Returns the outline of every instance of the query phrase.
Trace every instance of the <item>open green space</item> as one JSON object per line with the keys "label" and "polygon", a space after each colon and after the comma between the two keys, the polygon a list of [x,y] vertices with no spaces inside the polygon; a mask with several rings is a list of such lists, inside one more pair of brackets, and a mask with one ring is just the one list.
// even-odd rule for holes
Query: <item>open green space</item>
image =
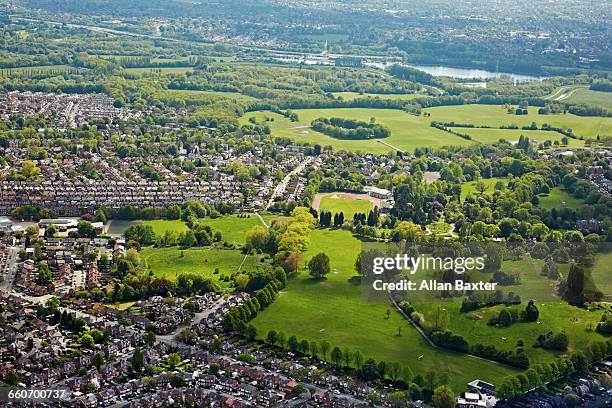
{"label": "open green space", "polygon": [[[501,139],[511,142],[515,142],[518,141],[521,135],[527,137],[531,140],[540,143],[547,141],[547,140],[553,142],[558,141],[561,145],[562,138],[565,136],[560,133],[552,131],[512,129],[500,129],[478,128],[453,128],[453,130],[470,135],[473,140],[481,143],[488,144],[496,143]],[[584,141],[572,138],[568,138],[568,147],[577,147],[584,146]]]}
{"label": "open green space", "polygon": [[[152,271],[155,276],[164,277],[173,281],[179,274],[196,274],[211,278],[218,282],[221,275],[228,275],[241,270],[253,270],[257,266],[258,260],[255,256],[246,256],[238,250],[234,250],[214,248],[198,248],[181,250],[177,247],[165,248],[146,247],[141,250],[141,257],[146,263],[148,270]],[[218,269],[218,273],[214,272]]]}
{"label": "open green space", "polygon": [[[249,215],[240,217],[235,215],[228,215],[217,218],[206,218],[202,220],[203,224],[211,226],[216,231],[220,231],[222,235],[222,241],[230,243],[239,246],[244,245],[245,241],[245,235],[249,230],[255,226],[263,226],[263,224],[259,218],[254,214],[247,214]],[[275,218],[279,217],[272,215],[262,215],[262,217],[268,226]]]}
{"label": "open green space", "polygon": [[418,147],[439,147],[451,145],[466,145],[473,143],[443,131],[430,127],[429,118],[416,116],[400,110],[357,108],[342,108],[338,109],[305,109],[293,110],[298,114],[299,120],[295,123],[280,115],[268,111],[247,113],[240,119],[246,124],[251,116],[263,123],[267,117],[274,120],[266,122],[271,128],[273,136],[287,137],[303,143],[318,144],[324,146],[331,145],[335,151],[341,150],[369,152],[383,154],[394,150],[392,148],[374,140],[339,140],[315,131],[309,128],[312,121],[321,117],[338,117],[369,122],[371,118],[375,118],[377,122],[388,127],[391,131],[391,136],[384,139],[382,141],[402,150],[411,152]]}
{"label": "open green space", "polygon": [[607,253],[603,253],[597,256],[594,265],[590,269],[590,273],[591,279],[596,288],[602,292],[607,300],[609,301],[612,294],[612,281],[610,278],[610,273],[612,262],[612,251]]}
{"label": "open green space", "polygon": [[576,135],[584,137],[593,137],[612,133],[612,118],[596,117],[583,117],[570,114],[561,114],[539,115],[537,107],[530,107],[528,115],[521,115],[509,114],[503,105],[481,105],[476,105],[443,106],[426,109],[432,115],[426,119],[432,121],[451,122],[498,127],[505,125],[529,126],[533,121],[540,127],[545,123],[555,127],[573,130]]}
{"label": "open green space", "polygon": [[256,98],[236,92],[209,91],[197,90],[179,90],[169,89],[167,92],[171,94],[179,94],[185,97],[189,97],[196,98],[199,96],[208,96],[212,95],[225,97],[230,99],[250,101],[256,99]]}
{"label": "open green space", "polygon": [[[462,197],[466,197],[471,196],[476,197],[480,194],[476,187],[479,181],[472,181],[470,182],[466,182],[461,184],[461,193]],[[498,178],[494,177],[489,179],[481,178],[480,181],[486,186],[485,193],[491,195],[495,190],[495,186],[499,180],[507,184],[508,180],[503,178]]]}
{"label": "open green space", "polygon": [[574,197],[560,187],[556,187],[551,189],[550,193],[546,195],[539,195],[539,206],[546,209],[550,210],[554,208],[560,209],[566,207],[576,210],[583,205],[583,201],[580,199]]}
{"label": "open green space", "polygon": [[587,89],[577,89],[571,93],[571,95],[563,101],[565,102],[582,103],[586,104],[595,105],[611,110],[612,110],[612,93],[608,92],[604,92],[591,90]]}
{"label": "open green space", "polygon": [[[354,263],[362,243],[348,231],[338,230],[315,230],[311,233],[310,246],[305,255],[306,261],[320,252],[326,252],[330,258],[331,272],[325,281],[312,281],[306,272],[291,280],[285,290],[281,292],[275,302],[257,316],[252,322],[258,330],[258,337],[264,338],[269,330],[282,331],[288,336],[295,335],[300,339],[320,342],[324,340],[342,349],[359,350],[364,357],[391,362],[396,361],[412,370],[416,374],[422,375],[431,370],[448,373],[453,387],[457,391],[464,389],[467,382],[477,378],[494,382],[518,371],[508,367],[445,350],[432,348],[407,321],[386,302],[379,300],[370,300],[364,297],[359,278],[355,279]],[[392,311],[387,319],[386,310]],[[401,326],[401,336],[397,335]]]}
{"label": "open green space", "polygon": [[372,210],[373,206],[370,201],[359,199],[337,198],[333,196],[324,196],[321,201],[319,209],[328,211],[334,214],[342,212],[347,220],[352,218],[355,213],[367,213]]}

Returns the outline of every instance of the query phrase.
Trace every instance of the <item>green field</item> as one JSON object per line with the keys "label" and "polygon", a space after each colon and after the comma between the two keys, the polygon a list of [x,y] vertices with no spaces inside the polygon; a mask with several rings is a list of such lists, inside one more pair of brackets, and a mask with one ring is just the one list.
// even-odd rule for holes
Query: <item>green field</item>
{"label": "green field", "polygon": [[196,99],[203,96],[220,96],[231,99],[249,101],[255,100],[256,98],[236,92],[207,91],[193,90],[179,90],[169,89],[167,92],[171,94],[180,94],[182,98],[192,98]]}
{"label": "green field", "polygon": [[366,200],[358,199],[336,198],[332,196],[324,196],[321,201],[319,209],[328,211],[334,214],[342,212],[347,220],[352,218],[355,213],[367,213],[372,210],[373,206],[371,202]]}
{"label": "green field", "polygon": [[[531,108],[529,114],[519,116],[507,113],[503,106],[493,105],[463,105],[430,108],[426,110],[431,116],[415,116],[399,110],[356,108],[322,109],[301,109],[295,110],[299,118],[299,122],[292,122],[283,116],[268,111],[248,113],[240,119],[242,123],[247,123],[252,116],[262,123],[268,123],[274,136],[288,137],[300,142],[332,146],[336,150],[360,151],[375,153],[388,153],[392,148],[373,140],[339,140],[309,129],[311,121],[320,117],[340,117],[368,121],[372,118],[391,129],[391,136],[382,140],[401,150],[412,151],[417,147],[440,147],[450,145],[468,145],[476,142],[493,143],[502,138],[513,141],[523,134],[539,141],[552,140],[561,140],[562,136],[555,132],[491,129],[460,129],[461,133],[474,134],[474,141],[467,141],[459,137],[431,127],[430,121],[466,123],[496,127],[515,125],[520,127],[531,125],[534,121],[539,127],[546,123],[560,128],[571,129],[579,136],[588,137],[595,137],[599,134],[612,134],[612,118],[594,117],[581,117],[569,114],[547,115],[537,115],[537,108]],[[570,146],[582,146],[582,141],[570,139]],[[266,117],[274,120],[265,122]]]}
{"label": "green field", "polygon": [[[295,335],[300,339],[312,341],[327,341],[333,346],[346,347],[353,351],[359,350],[364,357],[391,362],[396,361],[410,368],[416,374],[424,374],[430,370],[449,373],[453,388],[457,391],[464,389],[467,382],[477,378],[495,382],[516,371],[508,367],[444,350],[432,348],[388,303],[377,300],[370,301],[364,297],[358,280],[350,279],[355,276],[354,262],[361,245],[360,241],[352,236],[350,232],[341,230],[314,230],[311,235],[311,244],[305,255],[305,261],[321,251],[330,255],[332,271],[324,282],[312,281],[305,272],[291,281],[273,304],[259,314],[252,322],[257,328],[259,337],[264,338],[269,330],[283,331],[287,336]],[[388,320],[385,315],[388,309],[392,311]],[[402,327],[401,336],[397,336],[398,327]]]}
{"label": "green field", "polygon": [[[230,250],[213,248],[180,250],[178,247],[166,248],[147,247],[142,249],[141,254],[142,259],[146,262],[147,267],[157,276],[173,280],[180,274],[197,274],[212,278],[218,282],[220,275],[228,275],[241,270],[254,270],[259,260],[254,256],[246,256],[238,250]],[[219,274],[213,272],[218,268]]]}
{"label": "green field", "polygon": [[189,229],[183,221],[179,220],[149,220],[141,222],[147,226],[151,226],[156,236],[164,235],[168,231],[173,231],[177,233],[185,232]]}
{"label": "green field", "polygon": [[538,107],[530,107],[528,115],[516,115],[507,113],[503,105],[461,105],[459,106],[447,106],[437,107],[426,109],[432,115],[426,120],[435,121],[465,123],[498,127],[505,125],[529,126],[534,121],[539,127],[545,123],[553,126],[567,129],[571,128],[576,135],[586,137],[595,137],[599,134],[612,134],[612,118],[596,117],[582,117],[569,114],[561,114],[541,115],[537,114]]}
{"label": "green field", "polygon": [[[552,142],[558,141],[560,144],[564,135],[557,132],[537,130],[498,129],[476,128],[453,128],[456,132],[468,134],[472,137],[472,140],[482,143],[489,144],[495,143],[502,139],[512,142],[518,141],[521,135],[529,138],[534,141],[542,143],[548,140]],[[569,142],[567,146],[572,147],[579,147],[584,146],[584,142],[578,139],[568,138]]]}
{"label": "green field", "polygon": [[392,148],[373,140],[338,140],[308,128],[314,119],[322,117],[338,117],[368,121],[374,117],[378,123],[388,126],[391,131],[391,136],[382,140],[404,151],[412,151],[417,147],[425,146],[434,147],[441,147],[447,145],[467,145],[472,143],[461,138],[431,127],[428,118],[420,117],[398,110],[355,108],[342,108],[340,109],[305,109],[295,110],[299,117],[299,122],[293,122],[282,116],[268,111],[247,113],[240,121],[247,124],[250,117],[254,117],[259,121],[263,123],[266,117],[275,119],[271,122],[267,122],[271,129],[273,136],[279,136],[288,137],[301,142],[313,144],[331,145],[334,150],[362,151],[382,154],[390,152]]}
{"label": "green field", "polygon": [[395,100],[408,100],[423,97],[427,97],[427,95],[418,93],[414,94],[375,94],[369,93],[347,92],[336,92],[332,93],[335,97],[341,97],[345,100],[351,101],[356,99],[369,98],[375,98]]}
{"label": "green field", "polygon": [[[245,236],[246,232],[255,226],[264,226],[257,216],[253,214],[249,214],[250,216],[245,218],[231,215],[229,215],[217,218],[206,218],[202,221],[203,224],[211,226],[215,231],[220,231],[222,234],[222,241],[230,243],[239,246],[243,245],[245,242]],[[278,218],[277,216],[269,215],[262,215],[262,217],[269,226],[273,219]]]}
{"label": "green field", "polygon": [[563,100],[565,102],[581,103],[595,105],[611,110],[612,110],[612,93],[608,92],[595,91],[587,89],[578,89],[571,93],[571,94],[568,98]]}
{"label": "green field", "polygon": [[[462,197],[472,196],[477,197],[479,193],[476,188],[477,181],[473,181],[469,182],[461,183],[461,193]],[[485,193],[490,195],[493,194],[495,186],[498,181],[503,181],[506,185],[509,180],[502,178],[496,178],[494,177],[489,179],[481,178],[481,180],[484,184],[486,188]]]}
{"label": "green field", "polygon": [[567,207],[575,210],[583,205],[583,201],[580,199],[574,197],[565,191],[560,187],[554,187],[548,195],[539,195],[539,206],[546,209],[550,210],[553,208],[562,209],[560,208]]}
{"label": "green field", "polygon": [[595,263],[590,270],[592,281],[595,285],[604,295],[607,299],[609,301],[612,294],[612,281],[610,278],[610,271],[612,263],[612,252],[609,252],[599,255],[596,259]]}

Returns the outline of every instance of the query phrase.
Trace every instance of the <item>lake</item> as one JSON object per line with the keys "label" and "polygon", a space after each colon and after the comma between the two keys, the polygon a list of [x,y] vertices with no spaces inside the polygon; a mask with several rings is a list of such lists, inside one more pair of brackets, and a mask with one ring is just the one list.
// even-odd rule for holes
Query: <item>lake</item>
{"label": "lake", "polygon": [[518,82],[524,82],[539,81],[544,79],[547,77],[539,77],[527,75],[490,71],[477,69],[469,69],[440,66],[435,66],[415,65],[407,64],[407,66],[423,71],[437,77],[440,76],[444,76],[462,79],[469,79],[476,78],[480,79],[497,78],[504,76],[509,77]]}

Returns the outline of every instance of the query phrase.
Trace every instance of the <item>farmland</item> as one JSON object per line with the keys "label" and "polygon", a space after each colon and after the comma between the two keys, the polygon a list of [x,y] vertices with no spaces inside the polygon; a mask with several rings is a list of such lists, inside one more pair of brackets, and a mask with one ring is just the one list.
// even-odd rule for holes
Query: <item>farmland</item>
{"label": "farmland", "polygon": [[578,89],[571,93],[571,94],[565,101],[569,102],[591,104],[595,105],[600,106],[607,109],[612,110],[612,94],[608,92],[604,92],[591,90],[587,89]]}

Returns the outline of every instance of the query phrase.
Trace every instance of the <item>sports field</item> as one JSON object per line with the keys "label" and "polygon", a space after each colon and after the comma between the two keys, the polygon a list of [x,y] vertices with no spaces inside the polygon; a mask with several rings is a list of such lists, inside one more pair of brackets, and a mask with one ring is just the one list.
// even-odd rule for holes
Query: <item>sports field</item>
{"label": "sports field", "polygon": [[[342,349],[359,350],[365,359],[372,358],[390,363],[396,361],[411,368],[414,373],[423,375],[429,371],[447,372],[456,391],[463,389],[468,381],[478,378],[494,382],[517,371],[508,367],[440,349],[433,349],[388,303],[381,301],[370,301],[363,296],[359,278],[355,279],[354,262],[362,244],[350,232],[341,230],[314,230],[311,234],[311,244],[305,255],[305,261],[320,252],[326,252],[330,258],[332,271],[325,281],[312,281],[305,272],[291,281],[273,304],[259,314],[252,322],[257,328],[259,337],[265,339],[268,330],[282,331],[288,336],[295,335],[300,339],[319,342],[325,340]],[[386,318],[386,310],[391,310],[390,317]],[[397,335],[401,327],[401,336]]]}
{"label": "sports field", "polygon": [[314,209],[328,211],[334,214],[343,212],[345,219],[351,219],[355,213],[367,213],[372,210],[375,205],[380,207],[380,200],[372,198],[364,194],[336,193],[321,193],[316,195],[312,205]]}
{"label": "sports field", "polygon": [[[213,230],[221,232],[223,242],[227,242],[239,246],[244,245],[245,241],[245,235],[253,226],[263,226],[263,224],[259,218],[254,214],[248,214],[248,216],[241,217],[234,215],[228,215],[217,218],[206,218],[202,220],[203,224],[211,226]],[[268,226],[274,219],[280,217],[270,215],[262,215],[262,217]]]}

